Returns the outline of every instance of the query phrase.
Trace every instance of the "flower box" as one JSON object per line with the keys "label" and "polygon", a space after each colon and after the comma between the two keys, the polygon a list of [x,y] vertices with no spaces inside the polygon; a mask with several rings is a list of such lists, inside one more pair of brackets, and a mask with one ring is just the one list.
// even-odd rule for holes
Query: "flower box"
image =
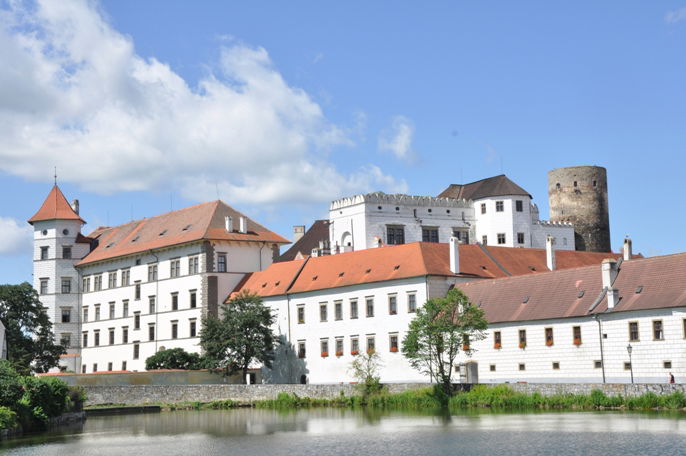
{"label": "flower box", "polygon": [[521,349],[525,349],[527,345],[527,343],[525,342],[520,342],[519,344],[519,348]]}
{"label": "flower box", "polygon": [[495,343],[494,345],[494,349],[501,349],[502,346],[501,343]]}
{"label": "flower box", "polygon": [[578,346],[582,344],[582,342],[580,338],[575,338],[573,342],[574,345]]}
{"label": "flower box", "polygon": [[398,347],[394,346],[392,347],[390,347],[390,352],[398,352]]}
{"label": "flower box", "polygon": [[359,354],[359,350],[352,350],[351,353],[351,355],[355,356]]}
{"label": "flower box", "polygon": [[552,346],[554,344],[553,340],[546,340],[546,346]]}
{"label": "flower box", "polygon": [[329,356],[328,352],[321,352],[321,357],[327,357]]}
{"label": "flower box", "polygon": [[339,357],[343,356],[343,352],[341,351],[337,351],[336,354],[337,357]]}
{"label": "flower box", "polygon": [[469,351],[470,349],[470,345],[468,344],[463,344],[462,349],[464,351]]}
{"label": "flower box", "polygon": [[375,353],[375,349],[368,349],[367,352],[369,354],[373,354]]}

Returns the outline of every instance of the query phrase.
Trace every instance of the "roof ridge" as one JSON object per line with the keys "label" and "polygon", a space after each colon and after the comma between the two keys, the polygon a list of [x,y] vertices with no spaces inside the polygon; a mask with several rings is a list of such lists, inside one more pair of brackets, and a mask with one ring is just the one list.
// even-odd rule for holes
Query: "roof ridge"
{"label": "roof ridge", "polygon": [[477,244],[480,248],[487,256],[490,259],[506,274],[509,276],[512,276],[512,273],[505,268],[488,250],[485,246],[481,244]]}

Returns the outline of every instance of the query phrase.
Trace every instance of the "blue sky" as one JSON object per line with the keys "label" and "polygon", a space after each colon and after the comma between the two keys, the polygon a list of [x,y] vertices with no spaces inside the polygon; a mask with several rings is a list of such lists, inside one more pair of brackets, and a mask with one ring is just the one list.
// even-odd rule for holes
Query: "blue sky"
{"label": "blue sky", "polygon": [[608,168],[611,233],[615,250],[627,234],[633,238],[635,249],[649,256],[686,251],[686,219],[680,205],[686,146],[686,1],[547,2],[276,2],[171,1],[29,2],[0,0],[0,232],[0,284],[31,280],[30,227],[25,223],[49,192],[55,165],[60,186],[68,199],[80,198],[86,233],[100,225],[114,225],[219,197],[289,239],[292,227],[325,217],[330,199],[375,190],[435,195],[451,183],[470,182],[503,172],[530,192],[547,218],[547,170],[562,166],[599,165]]}

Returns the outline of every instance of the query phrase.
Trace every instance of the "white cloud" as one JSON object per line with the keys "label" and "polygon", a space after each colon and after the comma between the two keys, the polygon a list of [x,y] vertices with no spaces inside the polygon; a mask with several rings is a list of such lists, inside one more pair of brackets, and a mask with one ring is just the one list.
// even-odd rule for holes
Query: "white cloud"
{"label": "white cloud", "polygon": [[379,150],[391,152],[397,158],[404,161],[414,161],[415,154],[412,148],[412,142],[414,131],[414,125],[408,118],[398,115],[393,118],[390,128],[383,130],[379,136],[378,144]]}
{"label": "white cloud", "polygon": [[20,253],[24,253],[30,251],[32,247],[32,229],[28,224],[19,222],[12,218],[4,217],[0,217],[0,254],[9,255]]}
{"label": "white cloud", "polygon": [[363,166],[350,175],[340,173],[328,157],[339,147],[352,146],[348,129],[328,122],[319,105],[304,91],[290,86],[274,67],[266,50],[239,43],[233,38],[225,42],[214,74],[206,75],[194,88],[164,63],[136,55],[132,40],[116,31],[105,21],[95,5],[88,1],[56,2],[44,0],[31,7],[22,2],[9,2],[7,8],[0,11],[0,112],[0,170],[30,179],[43,180],[57,165],[61,180],[79,183],[84,189],[100,193],[175,188],[187,197],[202,200],[222,189],[222,196],[233,203],[324,202],[347,193],[382,189],[387,190],[406,186],[370,165]]}
{"label": "white cloud", "polygon": [[665,21],[671,24],[675,24],[686,20],[686,7],[682,8],[672,11],[668,12],[665,16]]}

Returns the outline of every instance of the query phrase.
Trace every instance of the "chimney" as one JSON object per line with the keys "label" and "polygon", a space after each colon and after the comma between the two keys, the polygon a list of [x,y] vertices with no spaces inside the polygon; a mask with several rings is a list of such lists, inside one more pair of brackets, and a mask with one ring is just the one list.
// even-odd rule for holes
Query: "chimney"
{"label": "chimney", "polygon": [[227,232],[233,232],[233,218],[230,216],[225,216],[225,228]]}
{"label": "chimney", "polygon": [[552,271],[556,269],[556,259],[555,252],[553,247],[554,243],[554,238],[549,234],[546,239],[546,259],[548,270]]}
{"label": "chimney", "polygon": [[631,238],[627,237],[624,239],[623,250],[623,261],[627,261],[631,260],[632,254],[632,243]]}
{"label": "chimney", "polygon": [[604,289],[610,290],[618,272],[618,266],[616,260],[611,258],[603,260],[601,267],[602,281],[602,285]]}
{"label": "chimney", "polygon": [[305,231],[305,226],[303,225],[295,225],[297,226],[293,226],[293,243],[295,243],[301,239],[304,235]]}
{"label": "chimney", "polygon": [[79,201],[80,200],[76,199],[72,201],[71,206],[71,207],[76,214],[79,215]]}
{"label": "chimney", "polygon": [[451,235],[449,242],[450,250],[450,271],[457,275],[460,271],[459,254],[459,248],[458,246],[459,242],[457,238]]}
{"label": "chimney", "polygon": [[244,216],[240,216],[239,221],[239,232],[242,233],[247,233],[247,217]]}
{"label": "chimney", "polygon": [[613,309],[615,307],[619,300],[619,290],[611,287],[607,289],[607,305],[609,310]]}
{"label": "chimney", "polygon": [[319,255],[319,249],[315,248],[311,250],[311,257],[318,257]]}

